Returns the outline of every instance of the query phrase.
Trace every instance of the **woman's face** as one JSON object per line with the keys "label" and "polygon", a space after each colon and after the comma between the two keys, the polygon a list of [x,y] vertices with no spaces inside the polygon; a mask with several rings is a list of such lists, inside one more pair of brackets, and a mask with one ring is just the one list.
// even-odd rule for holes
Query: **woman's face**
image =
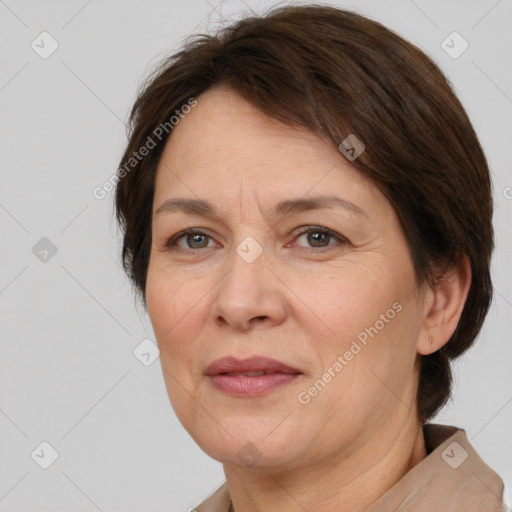
{"label": "woman's face", "polygon": [[[168,395],[178,418],[200,447],[212,457],[227,464],[290,468],[349,457],[383,429],[395,430],[413,415],[418,379],[415,348],[423,329],[424,295],[417,289],[408,247],[393,208],[377,188],[354,169],[341,153],[310,133],[270,119],[233,92],[216,87],[198,98],[198,103],[174,128],[157,169],[152,224],[152,243],[146,291],[148,309],[160,351]],[[216,213],[208,213],[204,207],[180,208],[169,201],[179,199],[208,202]],[[255,356],[271,358],[287,366],[270,368],[264,360],[242,368],[238,362]],[[217,368],[217,376],[209,365],[229,355],[237,360],[234,366]],[[266,376],[256,373],[261,366],[278,373]],[[190,227],[200,233],[175,237]],[[282,202],[299,201],[294,206],[277,208]],[[366,151],[378,152],[378,148],[366,147]]]}

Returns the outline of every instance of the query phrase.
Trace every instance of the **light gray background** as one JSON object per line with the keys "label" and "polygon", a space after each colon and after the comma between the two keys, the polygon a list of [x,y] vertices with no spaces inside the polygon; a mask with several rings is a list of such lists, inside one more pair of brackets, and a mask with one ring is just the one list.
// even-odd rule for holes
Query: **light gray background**
{"label": "light gray background", "polygon": [[[2,326],[0,368],[0,511],[184,511],[201,501],[224,480],[221,465],[204,454],[181,427],[170,407],[158,359],[146,367],[132,353],[144,338],[154,338],[148,318],[134,306],[132,293],[119,265],[119,238],[112,216],[112,194],[100,202],[91,193],[115,172],[126,140],[124,124],[141,78],[164,54],[176,50],[187,34],[215,29],[221,20],[234,20],[250,6],[257,12],[276,2],[200,0],[174,1],[38,1],[0,0],[0,156],[2,185],[0,189],[0,311]],[[510,73],[512,42],[512,1],[364,0],[331,2],[340,7],[352,8],[384,23],[426,51],[444,69],[473,121],[492,167],[496,202],[495,223],[497,242],[493,271],[497,294],[478,344],[457,365],[456,396],[436,420],[463,427],[482,458],[510,485],[512,481],[512,406],[511,337],[512,293],[511,252],[512,176],[511,172],[512,80]],[[60,46],[48,59],[42,59],[30,46],[43,30],[49,32]],[[51,444],[60,455],[48,469],[42,469],[30,456],[43,440]],[[470,46],[457,60],[450,57],[440,44],[453,31],[458,31]],[[31,250],[42,237],[48,237],[59,251],[42,263]],[[37,452],[41,462],[50,452]]]}

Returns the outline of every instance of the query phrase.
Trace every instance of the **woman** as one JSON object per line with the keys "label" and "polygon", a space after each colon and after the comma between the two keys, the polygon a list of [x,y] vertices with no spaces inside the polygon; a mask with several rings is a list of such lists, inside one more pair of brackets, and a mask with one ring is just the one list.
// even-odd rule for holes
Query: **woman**
{"label": "woman", "polygon": [[471,347],[484,321],[492,296],[489,263],[493,247],[491,183],[485,157],[467,116],[439,69],[419,50],[379,24],[353,13],[323,6],[287,7],[235,23],[215,36],[198,36],[153,73],[133,107],[131,136],[118,174],[116,209],[124,233],[123,264],[147,308],[155,333],[170,402],[184,427],[207,454],[223,463],[226,481],[197,511],[291,511],[502,510],[503,481],[479,457],[460,428],[427,423],[449,398],[452,379],[449,362]]}

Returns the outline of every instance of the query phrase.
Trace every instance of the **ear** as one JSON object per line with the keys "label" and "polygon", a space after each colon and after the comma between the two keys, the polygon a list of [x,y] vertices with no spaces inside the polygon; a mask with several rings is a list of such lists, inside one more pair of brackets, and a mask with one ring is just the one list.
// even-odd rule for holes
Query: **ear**
{"label": "ear", "polygon": [[456,328],[465,305],[471,282],[471,268],[469,259],[465,254],[459,266],[449,269],[443,276],[439,278],[434,287],[426,286],[424,297],[424,319],[417,345],[418,354],[427,355],[433,353],[446,344],[449,340]]}

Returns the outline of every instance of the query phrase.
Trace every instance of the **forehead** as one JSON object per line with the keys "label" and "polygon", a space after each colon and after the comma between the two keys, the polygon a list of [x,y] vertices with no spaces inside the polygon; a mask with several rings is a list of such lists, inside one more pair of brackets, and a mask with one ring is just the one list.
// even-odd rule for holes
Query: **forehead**
{"label": "forehead", "polygon": [[[235,92],[225,87],[217,87],[207,91],[197,98],[198,105],[187,114],[173,130],[167,144],[168,154],[173,161],[201,162],[211,160],[211,156],[242,165],[247,158],[262,164],[282,162],[283,156],[296,165],[303,161],[306,166],[310,160],[323,154],[324,158],[328,156],[325,152],[327,145],[316,136],[304,128],[285,124],[266,115]],[[301,149],[300,155],[295,154],[299,145]]]}
{"label": "forehead", "polygon": [[270,203],[275,204],[284,199],[306,195],[310,191],[317,195],[339,193],[348,200],[376,205],[383,198],[375,185],[352,166],[337,149],[304,128],[284,124],[267,116],[236,93],[226,88],[216,88],[207,91],[197,99],[198,103],[172,130],[158,167],[155,190],[155,204],[175,195],[191,197],[215,197],[227,206],[233,196],[251,199],[260,204]]}

